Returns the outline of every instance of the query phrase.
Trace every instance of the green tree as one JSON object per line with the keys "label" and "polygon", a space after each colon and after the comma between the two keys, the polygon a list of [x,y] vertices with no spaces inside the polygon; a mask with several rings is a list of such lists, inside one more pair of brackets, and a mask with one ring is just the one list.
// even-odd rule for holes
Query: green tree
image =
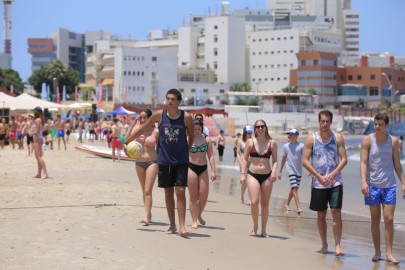
{"label": "green tree", "polygon": [[230,89],[231,91],[240,92],[247,92],[251,91],[251,85],[249,83],[245,82],[243,83],[236,83],[232,85],[231,85]]}
{"label": "green tree", "polygon": [[317,95],[317,93],[315,89],[311,88],[310,90],[309,88],[307,92],[312,95]]}
{"label": "green tree", "polygon": [[20,76],[18,72],[11,69],[4,69],[0,68],[0,85],[10,91],[11,89],[11,85],[13,85],[13,90],[16,95],[23,93],[24,89],[24,85]]}
{"label": "green tree", "polygon": [[30,85],[32,85],[37,93],[42,90],[42,83],[46,83],[47,85],[51,85],[52,83],[52,81],[49,75],[48,68],[46,67],[41,67],[41,68],[33,72],[31,76],[29,77],[28,81]]}
{"label": "green tree", "polygon": [[66,93],[73,97],[75,87],[80,81],[80,76],[78,72],[71,67],[67,67],[59,60],[53,60],[48,66],[42,67],[34,72],[28,79],[29,83],[34,86],[34,88],[37,92],[41,91],[43,82],[50,86],[54,94],[56,94],[55,86],[59,86],[60,91],[62,91],[64,84],[66,87]]}
{"label": "green tree", "polygon": [[298,87],[296,86],[287,86],[283,88],[282,87],[282,92],[287,93],[297,93],[298,91]]}
{"label": "green tree", "polygon": [[91,94],[90,93],[94,94],[95,96],[96,90],[94,87],[87,87],[89,88],[85,88],[81,89],[80,94],[81,101],[82,100],[89,100]]}

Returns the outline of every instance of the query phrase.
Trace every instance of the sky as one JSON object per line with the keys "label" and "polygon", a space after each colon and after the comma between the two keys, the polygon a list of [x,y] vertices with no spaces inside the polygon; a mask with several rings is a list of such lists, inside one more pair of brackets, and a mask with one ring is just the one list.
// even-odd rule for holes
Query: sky
{"label": "sky", "polygon": [[[12,43],[13,69],[19,72],[22,79],[26,81],[31,74],[31,57],[28,51],[27,38],[34,38],[50,37],[59,28],[64,28],[77,33],[84,33],[88,31],[102,30],[124,38],[145,39],[150,30],[159,29],[177,30],[177,28],[187,22],[190,15],[214,15],[220,11],[221,0],[175,0],[171,1],[165,0],[150,0],[144,1],[132,0],[15,0],[12,5]],[[375,52],[389,52],[396,56],[405,56],[405,32],[403,28],[405,24],[405,0],[352,0],[352,8],[360,11],[360,53]],[[252,9],[259,8],[266,8],[267,0],[228,0],[230,11],[247,7]],[[1,31],[0,38],[1,43],[0,51],[4,51],[3,44],[3,31]],[[0,4],[0,17],[3,13],[3,4]],[[3,20],[1,20],[1,30],[3,30]]]}

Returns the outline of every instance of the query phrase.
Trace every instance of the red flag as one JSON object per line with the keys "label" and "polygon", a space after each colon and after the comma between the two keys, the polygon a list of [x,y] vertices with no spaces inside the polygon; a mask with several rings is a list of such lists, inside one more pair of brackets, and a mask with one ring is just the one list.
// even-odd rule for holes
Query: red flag
{"label": "red flag", "polygon": [[56,91],[56,103],[60,104],[61,100],[60,102],[59,86],[57,86]]}
{"label": "red flag", "polygon": [[102,105],[102,85],[100,84],[98,84],[98,107],[101,107]]}
{"label": "red flag", "polygon": [[75,101],[78,101],[78,86],[75,86]]}

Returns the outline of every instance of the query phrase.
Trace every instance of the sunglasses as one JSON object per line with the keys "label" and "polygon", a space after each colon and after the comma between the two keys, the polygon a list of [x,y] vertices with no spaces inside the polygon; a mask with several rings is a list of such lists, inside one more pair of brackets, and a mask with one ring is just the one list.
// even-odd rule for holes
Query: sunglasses
{"label": "sunglasses", "polygon": [[267,127],[264,125],[259,125],[254,127],[256,128],[254,129],[264,129]]}

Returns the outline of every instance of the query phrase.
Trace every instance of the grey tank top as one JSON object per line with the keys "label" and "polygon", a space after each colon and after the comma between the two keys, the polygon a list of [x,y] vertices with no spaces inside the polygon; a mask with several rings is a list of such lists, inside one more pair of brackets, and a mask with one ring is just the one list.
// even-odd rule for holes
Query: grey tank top
{"label": "grey tank top", "polygon": [[379,188],[388,188],[396,185],[396,181],[394,173],[394,168],[392,155],[393,153],[393,148],[391,135],[387,134],[387,141],[383,144],[377,144],[375,136],[375,133],[370,134],[371,143],[369,151],[368,161],[367,168],[367,183]]}

